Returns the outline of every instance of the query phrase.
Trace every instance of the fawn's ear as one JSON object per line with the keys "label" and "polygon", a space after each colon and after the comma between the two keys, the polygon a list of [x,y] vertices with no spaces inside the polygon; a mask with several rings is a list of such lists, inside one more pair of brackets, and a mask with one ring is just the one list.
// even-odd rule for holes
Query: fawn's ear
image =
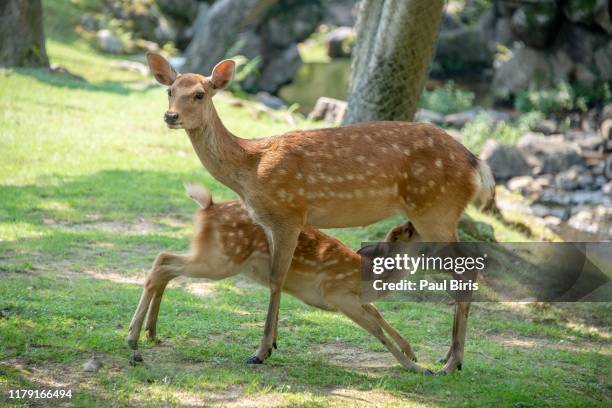
{"label": "fawn's ear", "polygon": [[235,62],[231,60],[223,60],[216,65],[213,69],[211,78],[211,82],[214,89],[223,89],[230,83],[234,76],[235,70]]}
{"label": "fawn's ear", "polygon": [[150,69],[153,74],[158,82],[163,85],[171,86],[177,77],[177,73],[174,69],[166,59],[160,55],[156,53],[148,52],[146,55]]}

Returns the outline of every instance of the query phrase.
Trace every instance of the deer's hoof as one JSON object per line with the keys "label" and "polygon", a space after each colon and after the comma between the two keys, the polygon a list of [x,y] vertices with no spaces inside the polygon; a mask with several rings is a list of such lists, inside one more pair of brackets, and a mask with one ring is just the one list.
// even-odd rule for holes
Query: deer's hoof
{"label": "deer's hoof", "polygon": [[130,357],[128,361],[130,366],[135,366],[144,362],[143,358],[141,354],[137,352],[134,352]]}
{"label": "deer's hoof", "polygon": [[135,350],[139,349],[138,348],[138,342],[137,340],[129,339],[127,342],[128,345],[130,349]]}
{"label": "deer's hoof", "polygon": [[255,355],[253,355],[249,357],[243,361],[247,364],[262,364],[263,362],[260,358]]}
{"label": "deer's hoof", "polygon": [[423,373],[426,376],[434,376],[435,374],[432,370],[428,369],[425,369]]}

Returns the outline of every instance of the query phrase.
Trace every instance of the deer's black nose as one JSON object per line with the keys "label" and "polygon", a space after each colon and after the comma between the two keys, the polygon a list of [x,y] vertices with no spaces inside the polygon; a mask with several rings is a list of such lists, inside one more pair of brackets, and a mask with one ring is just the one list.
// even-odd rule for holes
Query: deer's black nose
{"label": "deer's black nose", "polygon": [[178,120],[179,114],[175,112],[166,112],[164,116],[164,119],[166,123],[170,124],[174,124]]}

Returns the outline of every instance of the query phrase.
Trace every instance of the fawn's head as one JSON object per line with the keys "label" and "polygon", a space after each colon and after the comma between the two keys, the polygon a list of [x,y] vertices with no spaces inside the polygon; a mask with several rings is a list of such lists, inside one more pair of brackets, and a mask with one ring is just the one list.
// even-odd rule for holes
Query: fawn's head
{"label": "fawn's head", "polygon": [[225,88],[231,81],[234,75],[235,63],[230,60],[223,60],[215,66],[210,77],[192,73],[178,74],[166,59],[157,53],[147,53],[147,59],[151,71],[159,83],[168,87],[169,107],[164,116],[164,120],[169,127],[175,129],[193,129],[204,126],[209,121],[212,103],[212,98],[218,90]]}

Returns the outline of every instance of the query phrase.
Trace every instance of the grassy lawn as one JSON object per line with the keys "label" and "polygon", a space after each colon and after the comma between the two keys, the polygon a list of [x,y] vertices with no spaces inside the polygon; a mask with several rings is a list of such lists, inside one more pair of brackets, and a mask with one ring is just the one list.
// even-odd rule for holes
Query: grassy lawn
{"label": "grassy lawn", "polygon": [[[16,404],[7,398],[9,388],[72,388],[74,405],[83,407],[125,405],[348,406],[361,405],[384,406],[611,406],[612,388],[609,304],[556,304],[550,305],[476,304],[472,309],[464,370],[448,377],[425,377],[405,372],[377,341],[344,317],[313,309],[285,295],[282,301],[278,351],[262,366],[246,366],[242,362],[258,344],[264,323],[268,291],[237,278],[214,284],[178,278],[166,292],[157,326],[161,344],[142,343],[143,366],[128,365],[127,327],[140,295],[142,278],[160,250],[186,250],[193,230],[191,218],[196,205],[184,196],[182,182],[200,182],[210,188],[218,201],[235,196],[203,170],[183,131],[170,131],[162,124],[166,93],[147,79],[115,68],[114,59],[96,53],[65,27],[80,15],[64,1],[45,2],[50,60],[85,78],[85,82],[40,70],[19,70],[0,74],[0,406]],[[412,342],[422,363],[433,369],[449,347],[452,316],[449,304],[382,302],[378,304],[385,317]],[[471,209],[461,231],[461,238],[519,241],[549,237],[545,231],[527,229],[524,222],[505,222]],[[289,131],[290,127],[248,107],[237,107],[228,96],[219,95],[215,102],[229,129],[247,138]],[[398,218],[360,229],[331,231],[354,249],[363,240],[379,239]],[[92,375],[81,370],[94,348],[102,355],[104,367]],[[491,226],[493,233],[482,233],[480,226]],[[95,2],[72,2],[84,8]]]}

